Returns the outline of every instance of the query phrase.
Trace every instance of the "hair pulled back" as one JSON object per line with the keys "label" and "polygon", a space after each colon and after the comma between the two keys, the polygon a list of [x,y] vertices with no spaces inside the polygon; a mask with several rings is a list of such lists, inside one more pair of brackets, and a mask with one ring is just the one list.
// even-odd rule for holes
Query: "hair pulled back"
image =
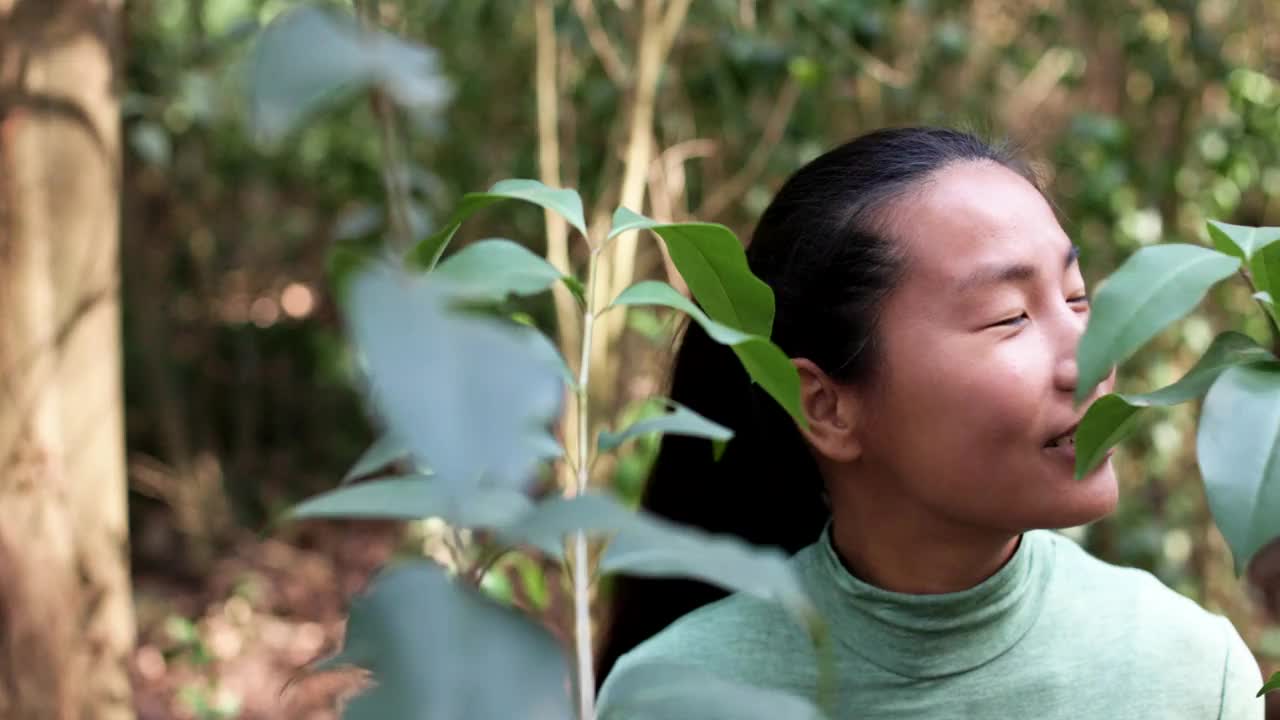
{"label": "hair pulled back", "polygon": [[[1031,169],[1004,146],[990,144],[967,132],[940,128],[912,127],[880,130],[865,134],[814,159],[788,178],[762,216],[747,247],[748,266],[775,292],[776,310],[772,338],[790,358],[808,358],[834,379],[850,384],[873,381],[878,360],[877,329],[879,307],[904,273],[905,255],[891,234],[910,223],[909,195],[945,166],[964,161],[989,161],[1008,167],[1038,186]],[[736,432],[718,463],[704,439],[665,436],[643,497],[642,508],[667,519],[715,533],[732,533],[754,544],[776,546],[793,553],[817,539],[829,516],[818,468],[792,418],[751,380],[732,351],[709,338],[699,325],[687,325],[671,377],[670,397]],[[616,583],[609,635],[600,660],[601,680],[621,655],[689,611],[726,595],[723,590],[695,581],[620,577]]]}

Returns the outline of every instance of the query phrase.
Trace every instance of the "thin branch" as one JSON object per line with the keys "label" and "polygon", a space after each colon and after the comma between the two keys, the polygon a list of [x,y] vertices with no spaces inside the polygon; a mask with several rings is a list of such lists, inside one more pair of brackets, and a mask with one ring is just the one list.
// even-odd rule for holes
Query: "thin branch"
{"label": "thin branch", "polygon": [[[401,153],[394,104],[380,89],[370,90],[369,98],[371,109],[377,121],[383,156],[382,172],[388,207],[391,246],[398,255],[402,255],[409,250],[413,242],[409,208],[410,192],[407,187],[407,170]],[[377,5],[366,0],[353,0],[357,16],[365,30],[375,29],[377,23]]]}
{"label": "thin branch", "polygon": [[[649,164],[653,154],[653,129],[657,88],[663,63],[663,19],[660,0],[644,0],[641,10],[641,25],[639,30],[635,81],[632,85],[622,179],[618,204],[638,212],[643,212]],[[611,250],[601,269],[606,278],[599,290],[606,298],[594,298],[601,306],[631,284],[634,278],[639,244],[637,231],[622,233],[612,241]],[[620,358],[608,353],[624,332],[625,312],[603,317],[600,330],[603,340],[592,356],[604,378],[612,378]],[[616,390],[601,386],[597,398],[606,407],[611,407]]]}
{"label": "thin branch", "polygon": [[663,17],[661,27],[661,36],[660,57],[665,60],[686,17],[691,4],[692,0],[671,0]]}
{"label": "thin branch", "polygon": [[409,218],[409,204],[410,192],[407,187],[407,169],[401,153],[394,106],[384,92],[375,89],[372,93],[371,100],[373,111],[378,120],[380,137],[383,154],[383,179],[386,192],[390,222],[390,235],[391,245],[398,255],[403,255],[413,246],[413,236]]}
{"label": "thin branch", "polygon": [[[574,534],[573,571],[574,605],[578,692],[579,720],[595,720],[595,707],[594,647],[592,640],[589,555],[585,533],[580,531]],[[601,248],[597,246],[592,248],[589,262],[586,293],[587,307],[583,315],[582,351],[577,390],[578,472],[573,494],[580,495],[588,490],[591,461],[589,400],[590,374],[590,355],[597,304],[596,286]]]}
{"label": "thin branch", "polygon": [[595,11],[593,0],[574,0],[574,9],[584,27],[588,41],[599,60],[606,74],[615,85],[623,88],[630,80],[630,73],[608,35]]}
{"label": "thin branch", "polygon": [[[658,0],[645,0],[639,40],[636,81],[633,90],[629,126],[619,204],[638,212],[644,212],[643,204],[649,163],[653,152],[652,133],[657,87],[663,59],[664,30],[662,26]],[[628,232],[615,239],[610,277],[606,285],[608,295],[612,297],[631,284],[634,276],[635,257],[638,242],[636,232]],[[620,320],[610,317],[607,323],[606,337],[612,340],[621,328]]]}
{"label": "thin branch", "polygon": [[[535,63],[539,173],[542,183],[554,187],[561,186],[557,70],[557,47],[554,24],[554,12],[551,0],[536,0],[534,7],[536,43]],[[556,283],[553,292],[560,346],[565,354],[571,357],[577,353],[577,320],[574,299],[562,284]],[[571,275],[572,271],[568,249],[568,225],[562,217],[547,209],[544,213],[547,237],[547,260],[564,275]]]}
{"label": "thin branch", "polygon": [[[1276,345],[1280,347],[1280,318],[1277,317],[1277,311],[1274,305],[1270,306],[1260,298],[1254,297],[1255,300],[1270,320],[1270,325]],[[1248,285],[1252,295],[1256,296],[1259,291],[1250,273],[1242,266],[1238,271],[1240,275]],[[1273,304],[1277,299],[1272,297]]]}
{"label": "thin branch", "polygon": [[793,79],[788,77],[767,120],[761,137],[743,168],[727,181],[719,184],[698,209],[694,217],[703,220],[713,220],[728,208],[730,204],[742,196],[765,171],[770,154],[777,146],[784,133],[800,94],[800,85]]}

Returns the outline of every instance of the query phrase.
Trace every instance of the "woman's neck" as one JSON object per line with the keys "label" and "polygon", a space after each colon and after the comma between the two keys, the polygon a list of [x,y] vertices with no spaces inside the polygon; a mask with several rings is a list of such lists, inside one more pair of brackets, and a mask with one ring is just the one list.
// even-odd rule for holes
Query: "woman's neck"
{"label": "woman's neck", "polygon": [[1020,534],[963,527],[942,521],[922,509],[917,512],[886,511],[882,505],[854,502],[833,505],[832,541],[838,556],[849,572],[868,583],[889,591],[914,594],[938,594],[962,591],[975,586],[996,573],[1012,556],[1019,542]]}

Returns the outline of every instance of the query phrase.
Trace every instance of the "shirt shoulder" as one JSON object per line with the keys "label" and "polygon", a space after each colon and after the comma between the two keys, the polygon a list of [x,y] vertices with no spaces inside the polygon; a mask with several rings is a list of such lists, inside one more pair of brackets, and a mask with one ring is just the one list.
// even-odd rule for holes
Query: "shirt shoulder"
{"label": "shirt shoulder", "polygon": [[693,611],[621,657],[610,675],[610,679],[627,671],[629,667],[652,663],[671,663],[698,667],[730,680],[775,686],[780,678],[803,672],[802,668],[813,668],[814,651],[806,631],[781,605],[756,597],[738,593]]}
{"label": "shirt shoulder", "polygon": [[1128,665],[1125,674],[1132,679],[1133,691],[1158,695],[1172,706],[1204,708],[1207,712],[1196,717],[1219,717],[1225,720],[1261,720],[1264,704],[1252,698],[1261,685],[1258,665],[1229,619],[1209,611],[1170,588],[1146,570],[1113,565],[1091,555],[1069,538],[1052,532],[1055,554],[1054,582],[1064,590],[1049,593],[1046,608],[1048,622],[1073,639],[1084,653],[1106,652],[1119,663]]}

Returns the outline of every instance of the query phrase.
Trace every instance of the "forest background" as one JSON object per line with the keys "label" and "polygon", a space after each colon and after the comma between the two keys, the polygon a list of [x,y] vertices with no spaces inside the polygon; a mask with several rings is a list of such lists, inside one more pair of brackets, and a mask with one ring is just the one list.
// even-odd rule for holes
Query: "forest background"
{"label": "forest background", "polygon": [[[334,297],[334,249],[367,242],[388,224],[384,170],[393,163],[414,200],[400,221],[419,234],[440,224],[463,194],[523,176],[582,191],[591,222],[624,204],[662,221],[724,222],[743,238],[788,173],[833,144],[875,127],[912,123],[957,125],[1013,140],[1036,162],[1092,281],[1106,275],[1135,249],[1158,242],[1206,242],[1205,220],[1280,226],[1280,4],[1266,0],[700,0],[371,0],[359,4],[371,24],[435,49],[434,69],[450,86],[447,100],[423,123],[404,122],[364,95],[345,98],[300,130],[273,137],[250,103],[255,40],[261,27],[300,3],[285,0],[0,0],[0,217],[40,218],[26,236],[58,238],[43,245],[1,242],[0,363],[6,375],[0,409],[0,567],[17,579],[42,568],[74,567],[73,580],[32,583],[0,604],[0,665],[12,693],[94,697],[95,718],[334,718],[334,700],[358,681],[350,677],[301,678],[298,668],[337,645],[348,600],[397,547],[431,537],[430,527],[371,522],[278,522],[290,505],[336,485],[374,437]],[[1069,534],[1108,561],[1146,568],[1177,590],[1234,620],[1268,675],[1280,667],[1280,626],[1233,569],[1229,552],[1208,513],[1193,451],[1195,407],[1179,407],[1147,422],[1116,458],[1123,499],[1115,515]],[[1120,388],[1145,391],[1180,377],[1221,328],[1266,329],[1235,296],[1220,296],[1121,368]],[[634,310],[612,338],[624,350],[593,381],[610,407],[628,407],[662,386],[675,325],[663,316]],[[485,589],[534,611],[567,636],[571,609],[556,567],[523,560],[504,566]],[[578,263],[563,224],[531,207],[486,214],[463,228],[456,244],[493,236],[518,239],[555,262]],[[637,499],[657,442],[629,444],[603,473],[623,497]],[[640,243],[621,272],[632,278],[674,278],[658,243]],[[22,654],[23,632],[60,632],[65,647],[42,658]],[[53,307],[45,326],[5,309],[17,292]],[[59,342],[27,357],[10,339],[45,330]],[[554,327],[559,310],[550,295],[531,321]],[[294,62],[326,63],[322,46],[295,48]],[[48,447],[61,449],[54,483]]]}

